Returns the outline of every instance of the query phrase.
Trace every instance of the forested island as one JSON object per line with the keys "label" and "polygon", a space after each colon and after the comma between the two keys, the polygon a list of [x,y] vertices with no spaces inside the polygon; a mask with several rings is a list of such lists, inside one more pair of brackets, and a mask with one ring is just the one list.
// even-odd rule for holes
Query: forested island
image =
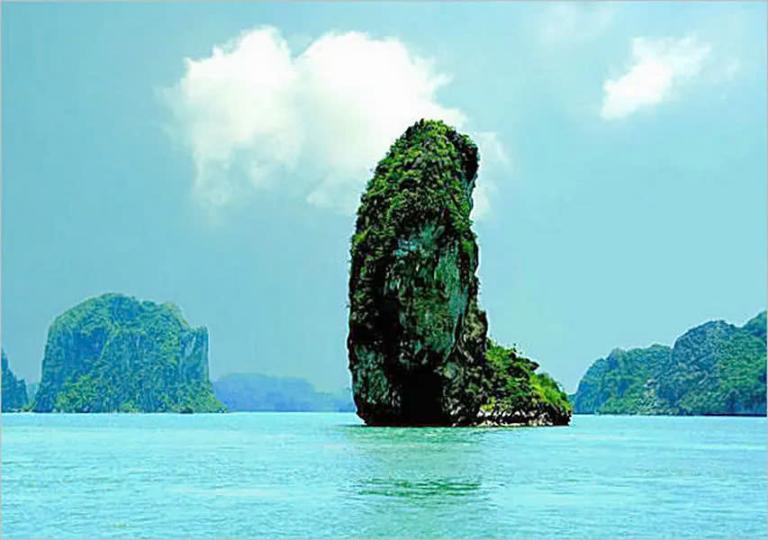
{"label": "forested island", "polygon": [[10,368],[6,354],[3,349],[1,353],[2,408],[2,412],[14,412],[22,410],[27,404],[28,400],[27,388],[24,380],[16,377]]}
{"label": "forested island", "polygon": [[486,315],[478,305],[478,248],[470,216],[473,204],[472,196],[479,165],[478,149],[472,140],[442,122],[421,120],[406,130],[379,163],[361,199],[351,246],[348,352],[357,414],[369,425],[557,425],[569,423],[572,407],[557,383],[547,375],[535,373],[539,365],[521,356],[516,350],[497,345],[489,339]]}
{"label": "forested island", "polygon": [[708,415],[766,415],[766,313],[762,312],[739,328],[723,321],[711,321],[691,329],[678,338],[672,347],[657,344],[649,347],[628,350],[616,349],[605,358],[597,360],[584,375],[572,399],[576,413],[585,414]]}
{"label": "forested island", "polygon": [[42,368],[42,378],[31,408],[37,412],[222,412],[225,408],[214,396],[208,376],[208,331],[204,328],[191,328],[175,305],[144,301],[118,294],[107,294],[84,301],[56,318],[49,329]]}
{"label": "forested island", "polygon": [[213,382],[213,390],[216,397],[231,412],[248,411],[295,412],[353,412],[354,406],[349,388],[330,393],[317,391],[306,379],[291,377],[277,377],[254,373],[232,373],[224,376]]}

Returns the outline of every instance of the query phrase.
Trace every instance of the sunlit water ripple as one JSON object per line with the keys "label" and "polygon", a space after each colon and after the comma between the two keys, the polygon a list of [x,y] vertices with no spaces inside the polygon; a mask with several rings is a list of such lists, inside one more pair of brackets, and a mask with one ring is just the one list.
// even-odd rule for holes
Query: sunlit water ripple
{"label": "sunlit water ripple", "polygon": [[366,428],[351,414],[291,413],[243,413],[219,415],[2,415],[2,531],[5,538],[350,537],[686,538],[766,538],[766,420],[753,418],[575,417],[571,427],[518,429],[442,429]]}

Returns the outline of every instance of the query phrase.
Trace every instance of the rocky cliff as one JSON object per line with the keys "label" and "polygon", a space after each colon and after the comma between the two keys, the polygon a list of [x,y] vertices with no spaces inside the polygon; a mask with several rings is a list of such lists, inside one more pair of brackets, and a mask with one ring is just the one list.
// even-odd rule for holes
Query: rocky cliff
{"label": "rocky cliff", "polygon": [[627,414],[719,415],[766,415],[766,313],[762,312],[743,326],[739,327],[720,321],[712,321],[691,329],[677,339],[672,349],[658,344],[644,349],[614,350],[607,358],[596,361],[581,380],[573,401],[576,413]]}
{"label": "rocky cliff", "polygon": [[28,398],[26,386],[23,379],[17,379],[10,369],[7,357],[3,349],[1,353],[1,367],[2,395],[0,398],[2,402],[2,412],[15,412],[20,410],[27,405]]}
{"label": "rocky cliff", "polygon": [[[504,414],[481,416],[481,408],[492,409],[494,364],[485,357],[488,349],[486,314],[477,306],[478,280],[475,273],[478,265],[478,248],[471,226],[472,193],[478,168],[478,149],[470,138],[437,121],[420,121],[408,129],[394,144],[376,169],[361,200],[352,242],[349,287],[350,306],[348,348],[357,413],[370,425],[463,425],[497,421],[504,424]],[[553,423],[530,410],[530,423]],[[509,413],[509,417],[519,421],[522,415]]]}
{"label": "rocky cliff", "polygon": [[42,378],[34,399],[33,410],[37,412],[164,412],[215,412],[223,410],[221,403],[214,397],[208,377],[208,334],[205,328],[191,328],[176,307],[170,304],[161,305],[116,294],[107,294],[87,300],[56,318],[49,330],[42,370]]}

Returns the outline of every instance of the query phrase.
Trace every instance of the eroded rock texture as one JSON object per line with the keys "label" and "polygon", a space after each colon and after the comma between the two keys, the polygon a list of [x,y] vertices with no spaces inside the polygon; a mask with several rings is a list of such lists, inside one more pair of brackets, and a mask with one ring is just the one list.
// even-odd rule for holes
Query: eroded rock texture
{"label": "eroded rock texture", "polygon": [[472,141],[441,122],[422,120],[413,125],[395,142],[377,168],[362,198],[352,243],[349,294],[350,309],[348,347],[354,397],[358,415],[371,425],[564,425],[570,421],[571,405],[557,382],[546,374],[536,374],[538,364],[522,356],[515,348],[505,348],[492,342],[487,336],[486,314],[478,308],[478,248],[471,226],[472,193],[478,169],[478,149]]}
{"label": "eroded rock texture", "polygon": [[484,398],[485,360],[487,325],[485,314],[477,306],[478,281],[475,273],[478,263],[478,248],[470,225],[471,197],[478,168],[478,149],[472,141],[439,121],[420,121],[405,131],[378,166],[362,198],[351,248],[350,307],[348,347],[357,413],[369,424],[472,424]]}

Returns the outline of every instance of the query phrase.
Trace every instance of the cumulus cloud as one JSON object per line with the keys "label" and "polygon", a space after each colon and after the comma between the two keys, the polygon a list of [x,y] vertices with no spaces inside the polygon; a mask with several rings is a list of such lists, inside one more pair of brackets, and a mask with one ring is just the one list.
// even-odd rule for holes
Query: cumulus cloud
{"label": "cumulus cloud", "polygon": [[[222,208],[259,189],[282,189],[306,199],[310,204],[349,212],[353,211],[375,164],[383,157],[392,142],[411,124],[421,118],[441,119],[461,129],[468,121],[463,111],[440,104],[435,93],[451,80],[429,61],[415,55],[397,39],[376,39],[358,32],[327,34],[314,41],[300,54],[295,54],[276,28],[259,28],[246,32],[231,42],[215,47],[210,57],[186,60],[186,71],[176,85],[164,92],[174,117],[175,130],[189,149],[195,166],[194,192],[200,201],[212,208]],[[509,160],[495,134],[484,134],[478,141],[482,154],[488,146],[488,157],[483,161],[492,169],[502,166],[493,159]],[[493,180],[483,178],[478,183],[479,187]]]}
{"label": "cumulus cloud", "polygon": [[615,79],[606,80],[603,86],[604,96],[601,111],[601,118],[608,120],[624,118],[643,108],[656,105],[668,99],[676,87],[697,76],[700,72],[711,51],[711,47],[693,37],[652,39],[640,37],[632,40],[632,63],[627,72]]}

